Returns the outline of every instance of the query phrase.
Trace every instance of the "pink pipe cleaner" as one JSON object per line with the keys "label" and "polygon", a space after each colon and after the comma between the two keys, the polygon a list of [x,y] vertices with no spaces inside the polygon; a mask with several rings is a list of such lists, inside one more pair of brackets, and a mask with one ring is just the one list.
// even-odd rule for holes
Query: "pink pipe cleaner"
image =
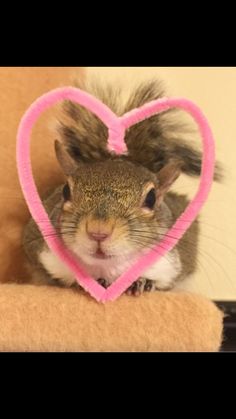
{"label": "pink pipe cleaner", "polygon": [[[64,87],[48,92],[36,100],[25,113],[19,125],[17,137],[17,165],[20,184],[31,214],[38,226],[49,248],[65,263],[75,276],[79,284],[97,300],[103,302],[112,301],[119,297],[135,280],[142,275],[147,268],[157,261],[175,246],[197,216],[208,197],[213,180],[215,159],[215,150],[213,136],[207,120],[199,108],[192,102],[184,98],[164,98],[153,101],[129,112],[120,117],[116,116],[107,106],[91,95],[79,89],[70,87]],[[203,147],[203,159],[200,183],[196,195],[182,214],[169,231],[162,241],[146,254],[141,256],[134,264],[106,289],[99,284],[80,266],[76,257],[55,234],[55,230],[50,221],[41,201],[33,178],[30,155],[30,139],[32,127],[43,111],[61,100],[71,100],[87,108],[100,118],[107,127],[109,132],[108,145],[109,150],[118,154],[126,153],[127,149],[124,139],[125,131],[133,125],[156,114],[172,108],[179,108],[189,113],[198,125],[201,134]]]}

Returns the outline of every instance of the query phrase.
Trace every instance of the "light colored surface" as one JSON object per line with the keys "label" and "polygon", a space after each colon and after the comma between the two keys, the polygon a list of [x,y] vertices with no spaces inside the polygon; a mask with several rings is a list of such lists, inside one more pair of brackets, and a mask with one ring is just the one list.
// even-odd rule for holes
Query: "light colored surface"
{"label": "light colored surface", "polygon": [[132,297],[124,295],[114,302],[99,304],[93,299],[72,289],[62,289],[58,287],[8,284],[1,284],[0,289],[0,351],[49,352],[170,352],[214,352],[219,350],[222,340],[222,312],[211,302],[207,299],[191,294],[167,292],[145,293],[136,300]]}
{"label": "light colored surface", "polygon": [[[217,159],[224,163],[225,173],[225,180],[223,185],[214,184],[210,197],[201,213],[201,237],[199,249],[199,269],[191,278],[179,287],[200,293],[211,298],[217,299],[236,300],[236,223],[235,216],[236,200],[235,196],[236,182],[236,134],[235,130],[236,116],[236,68],[232,68],[158,67],[113,67],[93,67],[86,70],[100,75],[101,79],[121,80],[126,82],[126,86],[130,86],[137,80],[152,77],[162,78],[167,86],[168,95],[184,96],[192,100],[199,105],[207,117],[215,136]],[[175,188],[181,192],[185,190],[192,194],[196,189],[197,183],[192,180],[181,179]]]}

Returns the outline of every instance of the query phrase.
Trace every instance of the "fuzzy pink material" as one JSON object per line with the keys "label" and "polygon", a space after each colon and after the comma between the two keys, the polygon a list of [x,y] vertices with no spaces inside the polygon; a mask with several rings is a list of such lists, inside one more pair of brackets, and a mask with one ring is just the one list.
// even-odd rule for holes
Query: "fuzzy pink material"
{"label": "fuzzy pink material", "polygon": [[[214,139],[211,130],[205,117],[199,108],[192,102],[184,98],[164,98],[153,101],[137,109],[133,110],[118,118],[107,106],[91,95],[77,88],[65,87],[50,91],[36,100],[25,113],[20,123],[17,138],[17,162],[19,178],[23,192],[31,214],[37,224],[49,247],[68,267],[72,271],[80,285],[98,301],[104,302],[118,298],[145,270],[174,247],[197,216],[208,196],[213,180],[215,157]],[[87,108],[103,121],[109,130],[108,149],[120,154],[127,151],[124,139],[125,130],[143,120],[171,108],[179,108],[188,112],[198,124],[202,139],[203,147],[203,157],[201,178],[197,193],[186,209],[169,231],[162,241],[146,254],[141,256],[138,260],[111,285],[106,289],[99,284],[82,269],[76,257],[64,244],[56,234],[55,230],[50,221],[39,196],[33,177],[30,156],[30,138],[32,127],[42,112],[57,102],[64,100],[71,100]]]}

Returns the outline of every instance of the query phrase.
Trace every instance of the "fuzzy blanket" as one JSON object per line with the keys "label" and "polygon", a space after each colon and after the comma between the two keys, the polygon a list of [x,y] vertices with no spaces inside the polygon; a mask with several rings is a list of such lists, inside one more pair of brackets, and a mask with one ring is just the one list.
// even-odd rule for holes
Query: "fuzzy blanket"
{"label": "fuzzy blanket", "polygon": [[48,286],[16,285],[0,285],[0,351],[97,351],[101,352],[164,351],[218,351],[220,347],[222,338],[222,313],[213,303],[204,298],[189,293],[159,292],[143,295],[137,298],[124,295],[114,302],[109,302],[104,305],[98,303],[90,297],[75,290]]}

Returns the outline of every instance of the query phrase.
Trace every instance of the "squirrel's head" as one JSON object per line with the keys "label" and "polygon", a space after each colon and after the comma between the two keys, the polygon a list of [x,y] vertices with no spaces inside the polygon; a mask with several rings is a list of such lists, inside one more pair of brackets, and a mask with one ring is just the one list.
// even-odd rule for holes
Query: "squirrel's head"
{"label": "squirrel's head", "polygon": [[103,262],[115,257],[126,257],[144,249],[148,248],[163,236],[165,230],[160,210],[165,194],[180,173],[180,167],[173,160],[156,175],[147,169],[122,157],[115,156],[103,161],[87,163],[76,161],[72,158],[63,144],[57,141],[55,143],[56,156],[67,180],[62,192],[64,202],[60,225],[62,236],[67,245],[87,263],[92,264],[95,260]]}

